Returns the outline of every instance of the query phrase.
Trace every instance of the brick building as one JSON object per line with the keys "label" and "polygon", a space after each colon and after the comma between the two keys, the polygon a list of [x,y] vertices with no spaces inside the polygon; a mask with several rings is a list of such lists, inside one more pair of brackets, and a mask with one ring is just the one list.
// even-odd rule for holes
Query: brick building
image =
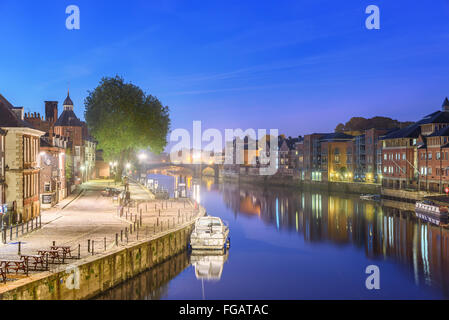
{"label": "brick building", "polygon": [[5,201],[8,206],[8,210],[11,214],[8,223],[13,223],[32,219],[40,214],[39,191],[39,169],[38,165],[39,147],[39,138],[45,133],[35,129],[28,122],[24,121],[24,115],[23,108],[15,107],[0,94],[0,128],[7,132],[5,139],[5,181],[6,179]]}
{"label": "brick building", "polygon": [[407,189],[422,190],[440,192],[444,184],[444,177],[439,175],[444,171],[445,151],[446,147],[445,142],[447,131],[446,129],[449,125],[449,102],[446,97],[441,111],[437,111],[426,116],[419,121],[407,127],[387,134],[383,137],[382,156],[383,178],[383,186],[387,188],[400,189]]}

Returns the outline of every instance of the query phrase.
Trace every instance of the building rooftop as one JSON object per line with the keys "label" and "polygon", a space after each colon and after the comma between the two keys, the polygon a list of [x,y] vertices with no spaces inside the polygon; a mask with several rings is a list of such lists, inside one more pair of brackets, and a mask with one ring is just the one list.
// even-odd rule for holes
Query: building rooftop
{"label": "building rooftop", "polygon": [[353,139],[354,137],[354,136],[338,132],[334,132],[334,133],[327,134],[321,137],[320,141],[322,142],[331,141],[348,141]]}
{"label": "building rooftop", "polygon": [[81,121],[76,115],[73,110],[64,110],[58,119],[55,124],[55,126],[77,126],[81,127],[84,125]]}
{"label": "building rooftop", "polygon": [[0,94],[0,127],[22,127],[33,128],[31,124],[19,118],[13,110],[16,109],[7,99]]}

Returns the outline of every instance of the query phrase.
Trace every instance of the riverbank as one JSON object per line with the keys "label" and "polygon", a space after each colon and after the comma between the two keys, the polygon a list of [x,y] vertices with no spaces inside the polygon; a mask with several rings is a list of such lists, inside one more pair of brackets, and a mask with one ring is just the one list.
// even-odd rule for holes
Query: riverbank
{"label": "riverbank", "polygon": [[222,182],[231,182],[235,183],[259,186],[262,185],[267,187],[269,186],[295,188],[300,190],[309,191],[341,192],[355,194],[381,194],[381,185],[377,184],[362,183],[340,182],[314,181],[307,181],[301,180],[292,176],[284,176],[276,175],[270,176],[250,175],[230,176],[222,175]]}
{"label": "riverbank", "polygon": [[[42,229],[32,234],[18,239],[22,244],[21,253],[31,255],[42,249],[49,249],[53,242],[60,246],[70,246],[73,258],[65,260],[66,264],[51,264],[48,271],[41,272],[31,271],[30,276],[7,274],[9,281],[5,284],[0,284],[0,299],[87,299],[96,295],[185,250],[193,223],[198,216],[206,214],[203,208],[196,209],[190,201],[154,201],[139,185],[130,185],[131,197],[135,206],[119,210],[110,198],[100,196],[101,187],[86,184],[86,190],[80,198],[75,200],[64,209],[47,212],[42,219],[47,222]],[[19,260],[17,240],[2,246],[0,250],[1,260]],[[78,279],[77,288],[73,288],[73,278]]]}

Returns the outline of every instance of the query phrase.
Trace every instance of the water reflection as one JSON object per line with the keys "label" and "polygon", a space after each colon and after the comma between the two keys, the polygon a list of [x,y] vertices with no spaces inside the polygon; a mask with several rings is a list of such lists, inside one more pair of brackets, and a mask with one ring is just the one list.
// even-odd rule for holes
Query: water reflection
{"label": "water reflection", "polygon": [[449,276],[447,272],[449,265],[449,230],[417,219],[412,212],[403,209],[401,204],[395,205],[390,201],[388,206],[369,201],[361,201],[358,197],[344,194],[332,194],[313,192],[290,191],[285,189],[267,188],[260,188],[227,184],[220,187],[226,206],[232,210],[235,215],[247,215],[262,220],[280,231],[295,232],[304,238],[305,242],[315,243],[328,242],[338,246],[351,245],[364,250],[366,256],[371,259],[391,259],[400,263],[403,268],[408,269],[413,274],[415,283],[430,285],[441,288],[445,296],[449,296]]}
{"label": "water reflection", "polygon": [[167,284],[189,266],[189,257],[186,251],[161,264],[140,274],[124,283],[117,286],[111,289],[97,297],[96,300],[159,300],[167,295]]}
{"label": "water reflection", "polygon": [[225,262],[229,259],[229,250],[223,250],[218,252],[204,251],[200,252],[198,251],[192,252],[190,259],[191,263],[195,270],[195,275],[197,280],[219,281],[221,278]]}

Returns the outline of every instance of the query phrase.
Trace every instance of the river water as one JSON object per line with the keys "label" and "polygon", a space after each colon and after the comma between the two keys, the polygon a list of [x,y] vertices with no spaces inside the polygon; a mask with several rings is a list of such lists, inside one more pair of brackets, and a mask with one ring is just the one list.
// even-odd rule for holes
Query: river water
{"label": "river water", "polygon": [[[445,299],[449,298],[449,230],[423,222],[415,218],[412,213],[401,212],[372,201],[361,201],[358,196],[317,192],[305,192],[283,188],[267,188],[234,184],[215,184],[210,180],[199,183],[199,200],[211,215],[218,216],[230,224],[231,248],[225,254],[210,256],[192,256],[187,253],[177,256],[154,270],[150,270],[102,295],[99,299]],[[367,277],[366,268],[372,264],[379,268],[380,290],[367,290],[365,283]],[[159,180],[168,187],[173,184],[170,176]]]}

